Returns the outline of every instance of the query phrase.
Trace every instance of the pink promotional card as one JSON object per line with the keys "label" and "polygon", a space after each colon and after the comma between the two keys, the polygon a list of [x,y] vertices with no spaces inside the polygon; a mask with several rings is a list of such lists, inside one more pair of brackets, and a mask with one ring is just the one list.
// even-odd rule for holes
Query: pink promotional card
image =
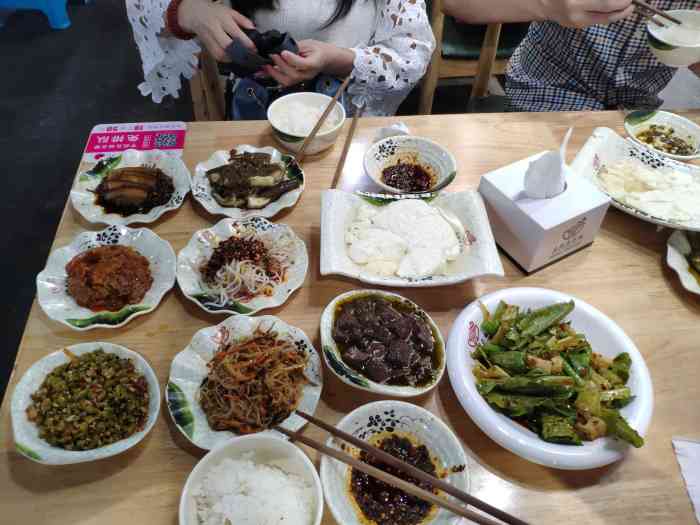
{"label": "pink promotional card", "polygon": [[113,155],[128,149],[145,150],[161,150],[171,155],[181,156],[185,145],[186,127],[185,122],[156,122],[151,123],[100,124],[94,127],[91,131],[83,157],[83,161],[95,162],[104,157]]}

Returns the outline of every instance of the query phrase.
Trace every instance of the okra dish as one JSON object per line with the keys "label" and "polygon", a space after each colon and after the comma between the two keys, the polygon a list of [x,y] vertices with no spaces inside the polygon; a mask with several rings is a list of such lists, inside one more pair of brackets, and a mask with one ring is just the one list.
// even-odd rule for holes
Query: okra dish
{"label": "okra dish", "polygon": [[639,448],[645,441],[629,424],[619,411],[635,399],[628,384],[632,362],[629,353],[621,353],[610,359],[594,351],[584,334],[577,333],[566,318],[575,308],[574,301],[553,304],[534,310],[527,310],[501,301],[493,313],[481,304],[483,316],[481,328],[487,339],[478,345],[472,355],[476,362],[473,369],[478,391],[491,407],[533,431],[544,441],[568,445],[582,445],[584,441],[592,441],[608,435]]}

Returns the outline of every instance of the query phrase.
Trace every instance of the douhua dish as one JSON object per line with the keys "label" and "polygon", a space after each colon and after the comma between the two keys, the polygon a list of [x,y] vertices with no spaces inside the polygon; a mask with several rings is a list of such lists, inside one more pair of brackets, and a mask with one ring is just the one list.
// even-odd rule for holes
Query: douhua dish
{"label": "douhua dish", "polygon": [[126,217],[138,213],[146,214],[156,207],[167,204],[170,200],[175,189],[172,179],[159,168],[149,165],[113,169],[104,176],[95,191],[96,203],[104,208],[106,213],[115,213]]}
{"label": "douhua dish", "polygon": [[70,362],[54,369],[48,374],[37,391],[31,395],[32,403],[26,409],[27,418],[37,426],[40,438],[54,446],[69,450],[84,451],[106,446],[129,437],[143,429],[149,414],[149,391],[146,377],[137,371],[133,360],[99,350],[77,356],[68,350],[63,349]]}
{"label": "douhua dish", "polygon": [[673,127],[667,125],[657,124],[651,124],[646,128],[638,132],[635,136],[639,141],[657,150],[674,155],[683,156],[689,156],[694,154],[697,149],[697,145],[693,143],[692,137],[681,136]]}
{"label": "douhua dish", "polygon": [[67,291],[79,305],[94,311],[118,311],[128,305],[140,303],[154,282],[148,260],[136,250],[128,246],[108,245],[91,249],[76,256],[66,265],[67,281]]}
{"label": "douhua dish", "polygon": [[482,331],[488,338],[476,347],[472,355],[476,362],[472,371],[477,381],[477,389],[491,407],[514,419],[539,435],[542,440],[558,444],[577,445],[606,436],[611,436],[640,448],[645,441],[618,411],[634,400],[634,394],[626,384],[630,378],[631,358],[628,353],[621,353],[611,359],[595,352],[583,333],[577,333],[566,319],[574,308],[574,302],[558,303],[529,311],[501,301],[492,313],[483,307]]}

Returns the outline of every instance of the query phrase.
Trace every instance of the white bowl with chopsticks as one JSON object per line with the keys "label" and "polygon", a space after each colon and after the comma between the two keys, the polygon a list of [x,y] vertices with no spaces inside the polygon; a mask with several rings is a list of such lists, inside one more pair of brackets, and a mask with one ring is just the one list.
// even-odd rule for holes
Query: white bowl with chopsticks
{"label": "white bowl with chopsticks", "polygon": [[[680,26],[658,16],[647,22],[646,31],[648,44],[652,52],[661,63],[673,67],[685,67],[700,62],[700,10],[682,9],[680,10],[669,10],[664,12],[683,22]],[[685,34],[695,36],[696,40],[687,40]],[[653,21],[660,22],[663,26],[659,25]]]}
{"label": "white bowl with chopsticks", "polygon": [[486,341],[480,327],[484,318],[479,302],[493,313],[500,300],[527,309],[534,309],[560,302],[575,300],[575,308],[567,318],[571,323],[573,329],[584,334],[595,352],[611,358],[626,351],[630,356],[632,363],[628,384],[635,399],[630,404],[621,409],[621,413],[629,423],[641,436],[645,435],[650,424],[653,411],[654,397],[650,373],[641,354],[634,343],[614,321],[594,307],[581,300],[557,291],[539,288],[522,287],[500,290],[481,297],[467,306],[457,318],[451,330],[447,345],[447,364],[450,381],[460,403],[471,418],[485,433],[501,446],[525,459],[548,467],[567,470],[580,470],[597,468],[621,460],[631,447],[626,443],[605,437],[576,446],[557,444],[543,441],[537,434],[506,416],[495,411],[478,392],[473,370],[476,361],[471,354],[480,342]]}
{"label": "white bowl with chopsticks", "polygon": [[[283,96],[273,102],[269,107],[267,113],[267,118],[270,123],[276,140],[287,149],[295,153],[299,152],[304,141],[332,99],[327,95],[311,92],[300,92]],[[336,141],[342,129],[346,116],[345,108],[337,101],[323,126],[305,149],[305,154],[316,154],[332,146]],[[304,109],[308,110],[308,132],[303,133],[297,128],[292,127],[291,119],[298,121],[304,117],[297,112]]]}
{"label": "white bowl with chopsticks", "polygon": [[[428,411],[410,403],[389,400],[370,403],[359,407],[343,418],[335,427],[364,441],[372,441],[386,437],[387,433],[394,433],[409,438],[416,445],[425,445],[431,454],[431,458],[439,473],[444,473],[443,480],[464,492],[468,492],[469,486],[467,458],[460,442],[445,423]],[[337,523],[345,525],[361,525],[369,522],[361,516],[358,507],[348,488],[351,466],[324,455],[321,459],[320,474],[326,501]],[[427,522],[433,525],[459,524],[462,518],[440,508]],[[327,439],[326,445],[356,457],[360,454],[358,449],[335,437]]]}
{"label": "white bowl with chopsticks", "polygon": [[183,489],[179,506],[179,525],[199,525],[197,502],[197,495],[208,472],[226,459],[249,459],[255,463],[270,466],[287,474],[297,476],[308,486],[312,496],[313,508],[308,509],[309,523],[319,525],[322,521],[324,504],[320,478],[312,462],[297,446],[283,439],[263,434],[252,434],[228,441],[206,454],[196,465],[190,474]]}

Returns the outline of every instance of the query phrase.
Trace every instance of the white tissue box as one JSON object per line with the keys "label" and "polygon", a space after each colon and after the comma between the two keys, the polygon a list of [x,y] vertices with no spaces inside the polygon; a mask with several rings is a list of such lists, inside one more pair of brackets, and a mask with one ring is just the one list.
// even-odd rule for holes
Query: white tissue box
{"label": "white tissue box", "polygon": [[480,182],[479,191],[484,199],[492,229],[498,245],[505,251],[527,272],[531,272],[551,263],[593,242],[609,205],[609,198],[588,181],[577,174],[569,174],[566,180],[567,186],[563,193],[549,199],[532,199],[525,196],[524,187],[524,177],[530,163],[541,156],[544,152],[484,175]]}

